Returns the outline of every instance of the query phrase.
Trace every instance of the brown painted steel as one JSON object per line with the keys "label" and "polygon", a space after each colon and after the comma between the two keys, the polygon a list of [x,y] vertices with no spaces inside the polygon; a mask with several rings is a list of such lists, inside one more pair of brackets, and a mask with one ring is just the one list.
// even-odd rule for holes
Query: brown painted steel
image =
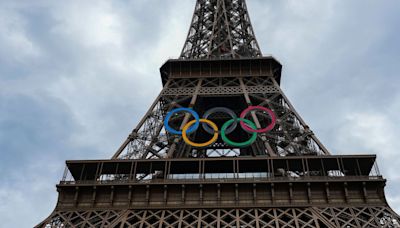
{"label": "brown painted steel", "polygon": [[[164,87],[142,119],[123,143],[111,159],[67,161],[64,175],[57,187],[59,195],[56,207],[52,214],[36,227],[41,228],[94,227],[195,227],[199,228],[208,227],[306,228],[345,227],[400,227],[400,218],[388,205],[384,194],[385,180],[379,172],[375,155],[332,155],[318,139],[298,113],[280,88],[282,65],[272,57],[263,57],[255,37],[244,0],[197,0],[191,25],[180,58],[168,60],[160,69],[161,79]],[[246,148],[233,148],[219,139],[216,143],[205,148],[193,148],[185,144],[180,136],[165,132],[163,120],[169,110],[179,107],[191,107],[201,115],[208,109],[221,106],[229,108],[238,114],[250,105],[259,105],[270,109],[277,115],[277,123],[270,132],[259,135],[253,145]],[[175,115],[170,124],[176,129],[181,129],[185,123],[191,120],[190,115]],[[261,113],[252,113],[251,117],[258,127],[266,126],[270,120]],[[205,131],[199,130],[190,137],[197,141],[204,141],[210,137]],[[236,129],[229,137],[239,140],[247,137],[247,133]],[[209,118],[219,125],[230,117],[220,116]]]}

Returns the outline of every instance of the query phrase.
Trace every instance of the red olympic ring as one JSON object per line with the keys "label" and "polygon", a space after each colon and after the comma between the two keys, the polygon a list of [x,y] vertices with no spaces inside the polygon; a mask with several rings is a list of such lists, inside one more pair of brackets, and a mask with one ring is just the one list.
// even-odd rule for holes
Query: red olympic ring
{"label": "red olympic ring", "polygon": [[273,111],[267,108],[260,106],[250,106],[244,110],[243,111],[240,115],[240,118],[244,119],[245,117],[250,111],[255,110],[261,110],[267,112],[271,118],[271,123],[266,127],[262,129],[255,130],[248,126],[242,121],[240,121],[240,124],[243,129],[249,132],[263,133],[267,132],[273,129],[276,123],[276,116]]}

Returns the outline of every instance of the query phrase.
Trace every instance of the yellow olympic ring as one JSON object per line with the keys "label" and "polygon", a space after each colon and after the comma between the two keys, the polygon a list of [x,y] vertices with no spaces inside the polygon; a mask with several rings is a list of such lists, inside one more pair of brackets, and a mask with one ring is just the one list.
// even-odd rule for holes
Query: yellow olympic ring
{"label": "yellow olympic ring", "polygon": [[194,147],[205,147],[214,143],[218,138],[218,126],[213,122],[207,119],[200,119],[199,122],[205,123],[209,125],[213,128],[214,132],[213,138],[210,140],[206,142],[202,143],[197,143],[190,141],[188,137],[187,136],[187,130],[197,121],[196,119],[189,122],[183,127],[182,132],[182,136],[184,141],[188,144]]}

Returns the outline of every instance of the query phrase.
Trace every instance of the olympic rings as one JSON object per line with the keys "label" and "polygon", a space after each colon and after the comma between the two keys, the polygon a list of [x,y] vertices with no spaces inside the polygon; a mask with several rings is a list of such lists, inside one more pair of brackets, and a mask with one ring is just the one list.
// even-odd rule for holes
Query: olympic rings
{"label": "olympic rings", "polygon": [[256,109],[264,111],[268,113],[271,118],[271,123],[266,127],[262,129],[253,129],[249,127],[245,124],[245,121],[241,120],[240,123],[241,127],[248,132],[254,133],[252,132],[260,133],[264,133],[269,131],[273,129],[276,123],[276,116],[273,111],[267,108],[260,106],[249,106],[248,108],[243,111],[240,115],[240,119],[244,119],[248,112],[249,112]]}
{"label": "olympic rings", "polygon": [[[206,119],[212,114],[220,112],[225,113],[231,116],[233,120],[234,119],[237,119],[237,116],[234,111],[225,107],[217,107],[210,109],[204,113],[203,117],[201,118]],[[237,126],[237,122],[236,121],[226,130],[226,134],[228,134],[234,131]],[[210,134],[213,134],[213,130],[205,123],[203,123],[202,126],[205,131]]]}
{"label": "olympic rings", "polygon": [[[223,107],[216,107],[206,111],[200,120],[199,116],[196,111],[190,108],[179,108],[171,110],[166,116],[164,120],[164,125],[167,132],[178,135],[182,135],[183,140],[189,145],[195,147],[206,147],[214,143],[218,140],[218,135],[221,134],[221,138],[227,145],[235,147],[245,147],[250,145],[256,141],[257,137],[257,133],[265,133],[273,129],[276,123],[276,116],[272,110],[261,106],[250,106],[241,112],[239,119],[233,110]],[[254,110],[260,110],[268,113],[271,119],[271,123],[266,127],[258,130],[255,123],[245,118],[247,114]],[[184,125],[182,131],[173,129],[168,123],[171,117],[178,112],[188,112],[195,118]],[[200,122],[205,131],[214,136],[209,141],[202,143],[195,143],[188,138],[188,134],[189,134],[197,130],[200,125]],[[251,136],[247,141],[241,142],[235,142],[229,139],[227,135],[233,132],[237,126],[237,122],[239,122],[242,129],[251,134]],[[213,121],[206,119],[216,112],[220,112],[228,114],[233,119],[231,119],[224,123],[221,129],[221,132],[218,131],[218,127]]]}
{"label": "olympic rings", "polygon": [[178,131],[170,127],[168,123],[169,119],[173,116],[172,115],[176,113],[185,111],[190,113],[195,119],[196,121],[194,125],[190,128],[188,129],[186,133],[190,133],[196,130],[199,126],[199,115],[193,109],[187,108],[178,108],[169,112],[166,116],[164,120],[164,123],[165,129],[171,133],[179,135],[183,134],[182,133],[182,131]]}
{"label": "olympic rings", "polygon": [[256,125],[252,122],[251,121],[246,119],[239,118],[237,119],[232,119],[228,121],[222,126],[221,131],[221,136],[224,142],[226,142],[228,145],[238,147],[243,147],[251,145],[257,138],[257,133],[255,132],[252,133],[252,137],[248,140],[244,142],[234,142],[227,138],[226,133],[227,132],[225,132],[229,125],[237,121],[237,120],[242,121],[250,125],[254,130],[256,129]]}
{"label": "olympic rings", "polygon": [[182,136],[184,141],[188,144],[195,147],[205,147],[212,144],[213,143],[218,139],[218,128],[216,124],[209,120],[205,119],[200,119],[199,122],[210,125],[214,131],[214,135],[212,139],[206,142],[202,143],[195,143],[189,140],[187,136],[187,131],[190,126],[197,122],[198,123],[196,120],[193,120],[187,123],[182,130]]}

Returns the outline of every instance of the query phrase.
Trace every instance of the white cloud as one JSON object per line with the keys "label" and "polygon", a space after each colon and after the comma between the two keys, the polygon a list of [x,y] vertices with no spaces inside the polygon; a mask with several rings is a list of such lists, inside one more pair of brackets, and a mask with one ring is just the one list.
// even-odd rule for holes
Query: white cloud
{"label": "white cloud", "polygon": [[54,204],[57,198],[57,194],[49,194],[51,193],[55,193],[55,187],[48,185],[48,182],[60,177],[57,173],[61,174],[63,169],[62,164],[54,160],[47,160],[49,163],[31,163],[25,168],[23,173],[19,172],[13,174],[9,172],[7,179],[0,178],[2,184],[0,187],[0,210],[2,223],[2,227],[32,227],[40,222],[39,221],[47,217],[54,208]]}
{"label": "white cloud", "polygon": [[13,11],[8,9],[0,8],[0,50],[3,50],[0,54],[0,62],[7,62],[10,64],[20,64],[38,57],[42,54],[40,49],[31,39],[26,32],[26,23],[25,19],[21,17]]}
{"label": "white cloud", "polygon": [[366,112],[362,113],[351,113],[344,117],[345,121],[341,127],[338,136],[338,146],[344,147],[347,146],[351,148],[359,148],[368,151],[374,151],[381,150],[385,151],[384,157],[391,157],[395,151],[392,150],[395,145],[392,144],[396,141],[394,137],[394,132],[392,128],[391,122],[388,117],[383,114],[379,113],[369,113]]}
{"label": "white cloud", "polygon": [[69,37],[72,42],[79,42],[84,46],[90,48],[103,47],[118,48],[122,48],[123,42],[122,32],[123,28],[122,20],[112,7],[111,2],[107,1],[89,1],[85,2],[79,1],[73,1],[68,4],[55,5],[53,15],[58,25],[52,29],[52,32],[60,35],[64,37]]}
{"label": "white cloud", "polygon": [[398,149],[400,146],[400,142],[397,138],[400,134],[400,129],[395,125],[393,125],[393,121],[387,114],[376,112],[373,113],[367,112],[361,113],[353,113],[345,116],[345,120],[336,133],[336,140],[335,147],[338,148],[340,154],[377,154],[378,166],[383,176],[388,179],[388,186],[386,187],[387,197],[391,206],[396,210],[400,212],[399,194],[400,189],[398,186],[400,183],[400,175],[398,171]]}

